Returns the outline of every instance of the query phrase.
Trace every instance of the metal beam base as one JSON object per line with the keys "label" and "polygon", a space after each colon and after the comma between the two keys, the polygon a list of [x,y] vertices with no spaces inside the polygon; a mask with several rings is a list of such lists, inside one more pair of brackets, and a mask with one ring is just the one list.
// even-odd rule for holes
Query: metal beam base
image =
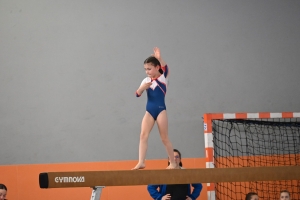
{"label": "metal beam base", "polygon": [[92,193],[91,198],[90,200],[100,200],[101,193],[103,188],[105,187],[103,186],[96,186],[91,188],[93,189]]}

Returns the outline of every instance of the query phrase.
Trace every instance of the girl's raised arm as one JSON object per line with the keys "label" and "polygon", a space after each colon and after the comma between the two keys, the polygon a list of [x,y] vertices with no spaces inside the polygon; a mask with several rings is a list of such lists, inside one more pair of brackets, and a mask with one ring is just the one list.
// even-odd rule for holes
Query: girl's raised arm
{"label": "girl's raised arm", "polygon": [[154,52],[153,56],[158,59],[161,65],[161,67],[165,67],[166,66],[166,62],[162,59],[160,49],[157,47],[156,46],[153,50]]}

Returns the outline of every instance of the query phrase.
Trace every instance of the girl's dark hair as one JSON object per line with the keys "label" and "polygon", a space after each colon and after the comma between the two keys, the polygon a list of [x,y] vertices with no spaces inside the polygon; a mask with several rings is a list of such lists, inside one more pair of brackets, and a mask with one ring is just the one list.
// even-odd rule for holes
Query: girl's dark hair
{"label": "girl's dark hair", "polygon": [[0,183],[0,189],[3,189],[7,191],[7,187],[5,185]]}
{"label": "girl's dark hair", "polygon": [[[181,154],[179,150],[175,149],[173,149],[173,151],[178,153],[181,160]],[[180,160],[179,166],[182,167],[182,162]],[[169,160],[168,162],[168,166],[170,164]]]}
{"label": "girl's dark hair", "polygon": [[245,200],[251,200],[251,197],[255,195],[259,196],[258,195],[258,194],[254,192],[249,192],[246,196]]}
{"label": "girl's dark hair", "polygon": [[153,56],[151,56],[147,58],[144,62],[144,64],[150,63],[155,67],[160,66],[159,72],[162,74],[163,74],[163,70],[161,69],[161,65],[158,59]]}

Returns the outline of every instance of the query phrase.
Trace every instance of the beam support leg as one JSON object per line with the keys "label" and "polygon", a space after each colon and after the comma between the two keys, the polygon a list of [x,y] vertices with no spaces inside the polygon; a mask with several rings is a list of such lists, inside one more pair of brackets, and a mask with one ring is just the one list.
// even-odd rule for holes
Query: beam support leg
{"label": "beam support leg", "polygon": [[101,193],[103,188],[105,187],[103,186],[96,186],[91,188],[93,189],[92,192],[91,199],[89,200],[100,200]]}

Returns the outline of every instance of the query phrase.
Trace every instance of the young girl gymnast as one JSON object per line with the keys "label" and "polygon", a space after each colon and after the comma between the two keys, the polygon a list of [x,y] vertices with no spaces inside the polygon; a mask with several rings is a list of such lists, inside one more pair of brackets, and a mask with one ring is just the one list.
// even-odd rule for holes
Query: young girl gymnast
{"label": "young girl gymnast", "polygon": [[167,86],[167,78],[169,71],[168,67],[164,61],[161,56],[160,49],[156,47],[154,49],[154,54],[146,59],[144,62],[144,68],[146,73],[148,77],[143,80],[139,88],[137,89],[136,94],[137,97],[141,96],[146,89],[148,100],[147,98],[146,112],[142,120],[141,129],[139,148],[139,161],[137,165],[133,168],[134,170],[141,169],[145,168],[145,158],[147,150],[148,144],[148,138],[151,131],[156,121],[160,135],[162,141],[166,149],[168,156],[170,160],[170,163],[167,169],[173,169],[177,166],[174,158],[173,149],[172,145],[168,137],[168,121],[165,103],[165,97]]}

